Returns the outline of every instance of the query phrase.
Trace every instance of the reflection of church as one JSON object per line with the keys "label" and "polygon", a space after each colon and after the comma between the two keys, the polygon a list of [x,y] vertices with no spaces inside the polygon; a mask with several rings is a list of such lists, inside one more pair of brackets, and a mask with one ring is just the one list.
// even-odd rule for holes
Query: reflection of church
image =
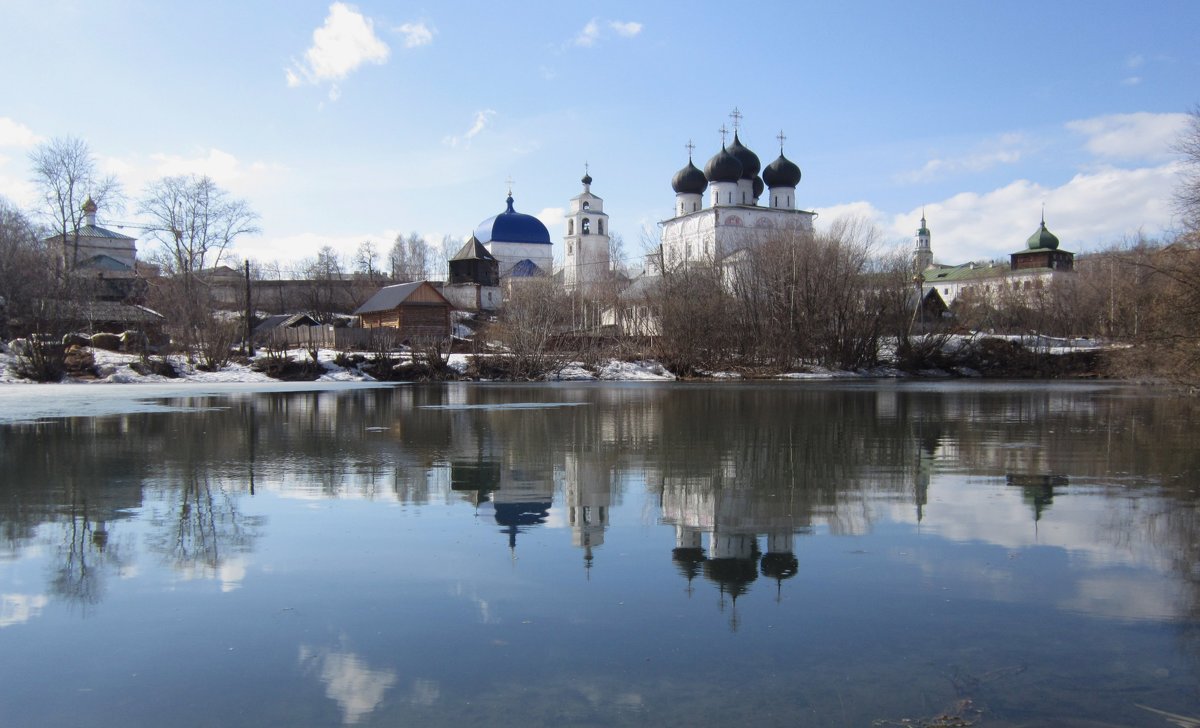
{"label": "reflection of church", "polygon": [[607,465],[595,458],[589,458],[570,452],[566,454],[564,473],[564,498],[569,524],[572,530],[572,545],[584,551],[585,565],[590,568],[594,558],[593,549],[604,544],[605,531],[609,524],[609,512],[612,500],[612,479]]}
{"label": "reflection of church", "polygon": [[547,522],[552,504],[554,485],[552,474],[534,472],[518,467],[505,467],[499,459],[481,457],[477,460],[451,460],[451,489],[464,494],[476,505],[480,516],[490,511],[501,532],[507,535],[509,548],[515,553],[518,535]]}
{"label": "reflection of church", "polygon": [[[782,583],[798,573],[798,561],[794,553],[794,535],[799,530],[805,530],[808,524],[797,519],[788,503],[752,486],[714,485],[709,478],[668,478],[663,485],[661,506],[663,522],[675,526],[676,540],[672,558],[689,584],[700,574],[716,585],[723,601],[726,594],[734,601],[749,590],[760,574],[776,581],[777,590],[781,590]],[[707,554],[702,546],[705,535],[708,541]],[[760,548],[760,537],[764,538],[765,554]]]}

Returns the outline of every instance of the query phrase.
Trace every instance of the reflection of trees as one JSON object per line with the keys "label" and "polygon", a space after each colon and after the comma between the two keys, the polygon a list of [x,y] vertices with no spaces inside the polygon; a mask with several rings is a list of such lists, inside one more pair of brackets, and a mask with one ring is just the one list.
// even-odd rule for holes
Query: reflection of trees
{"label": "reflection of trees", "polygon": [[[881,504],[923,507],[931,475],[949,470],[1008,478],[1039,512],[1064,490],[1052,478],[1069,477],[1070,485],[1155,489],[1143,509],[1113,509],[1112,521],[1097,525],[1095,538],[1155,548],[1190,585],[1197,581],[1196,483],[1200,454],[1193,441],[1200,424],[1196,404],[1179,398],[1138,395],[1102,387],[980,385],[974,388],[926,385],[837,386],[753,385],[654,386],[614,384],[599,386],[492,386],[444,385],[176,399],[173,404],[224,409],[172,414],[144,414],[8,426],[0,437],[0,458],[5,464],[5,497],[0,500],[0,548],[14,554],[53,533],[59,558],[53,578],[56,593],[87,603],[101,598],[104,571],[121,563],[120,529],[149,491],[157,502],[150,546],[176,564],[208,569],[253,548],[263,524],[242,511],[253,484],[319,497],[380,497],[418,505],[458,497],[522,501],[521,488],[532,490],[539,504],[558,496],[585,558],[604,536],[610,506],[621,505],[624,486],[645,481],[664,507],[664,520],[698,530],[754,539],[758,574],[782,581],[800,568],[785,538],[821,525],[838,534],[870,530]],[[689,578],[724,573],[698,543],[679,543],[675,561]],[[531,402],[587,402],[588,406],[537,410],[485,409],[449,410],[426,407]],[[1125,491],[1102,491],[1118,499]]]}
{"label": "reflection of trees", "polygon": [[178,487],[163,492],[163,507],[150,518],[156,532],[150,538],[151,548],[167,557],[177,568],[198,570],[203,573],[215,573],[231,555],[246,553],[252,550],[262,524],[261,517],[244,515],[240,508],[241,493],[228,483],[218,480],[200,470],[186,475]]}

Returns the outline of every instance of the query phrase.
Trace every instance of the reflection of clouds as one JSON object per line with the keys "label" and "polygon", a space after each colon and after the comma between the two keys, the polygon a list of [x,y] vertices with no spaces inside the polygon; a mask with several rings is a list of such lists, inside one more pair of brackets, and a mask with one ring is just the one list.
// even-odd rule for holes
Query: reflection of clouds
{"label": "reflection of clouds", "polygon": [[1076,595],[1060,602],[1059,606],[1064,609],[1094,615],[1128,619],[1145,619],[1170,620],[1186,614],[1186,599],[1176,582],[1169,583],[1137,573],[1121,573],[1117,574],[1103,574],[1082,579],[1078,582]]}
{"label": "reflection of clouds", "polygon": [[215,567],[210,564],[202,563],[189,563],[176,568],[182,581],[205,580],[212,580],[220,582],[221,591],[227,593],[240,588],[247,572],[247,562],[244,556],[238,556],[223,560]]}
{"label": "reflection of clouds", "polygon": [[413,684],[410,694],[409,701],[413,704],[426,707],[431,706],[437,701],[440,696],[440,685],[435,681],[427,679],[416,679]]}
{"label": "reflection of clouds", "polygon": [[246,575],[246,561],[241,557],[228,559],[217,568],[217,577],[221,583],[221,591],[226,593],[239,588]]}
{"label": "reflection of clouds", "polygon": [[[356,723],[376,709],[383,699],[385,694],[397,681],[395,671],[388,669],[377,670],[369,668],[363,659],[352,653],[320,650],[301,645],[299,655],[301,667],[313,662],[319,665],[321,681],[325,683],[326,697],[336,701],[343,714],[343,722],[348,725]],[[434,684],[432,700],[437,698],[437,688]]]}
{"label": "reflection of clouds", "polygon": [[500,622],[491,612],[490,604],[487,599],[478,596],[473,586],[469,593],[462,582],[455,585],[454,592],[455,596],[464,597],[473,603],[478,610],[481,624],[494,624]]}
{"label": "reflection of clouds", "polygon": [[[947,476],[932,480],[921,526],[922,531],[960,542],[980,541],[1011,549],[1039,546],[1059,547],[1067,551],[1084,566],[1097,567],[1123,565],[1165,570],[1169,567],[1142,524],[1149,513],[1156,511],[1147,498],[1114,498],[1092,493],[1076,498],[1065,492],[1056,494],[1055,503],[1042,512],[1040,520],[1036,521],[1033,506],[1024,501],[1021,488]],[[912,515],[897,520],[912,522]]]}
{"label": "reflection of clouds", "polygon": [[0,629],[11,626],[24,623],[40,615],[41,611],[48,602],[48,598],[41,594],[34,595],[20,594],[1,594],[0,599]]}

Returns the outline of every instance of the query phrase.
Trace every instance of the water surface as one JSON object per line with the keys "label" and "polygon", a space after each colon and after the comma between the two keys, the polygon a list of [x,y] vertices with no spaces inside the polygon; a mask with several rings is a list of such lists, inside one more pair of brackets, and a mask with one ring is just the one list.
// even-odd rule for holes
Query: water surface
{"label": "water surface", "polygon": [[106,415],[44,418],[10,408],[0,434],[0,724],[45,726],[458,725],[928,725],[947,715],[986,726],[1173,726],[1166,713],[1200,718],[1200,413],[1193,401],[1124,386],[954,383],[608,384],[442,385],[179,396],[146,404],[105,403]]}

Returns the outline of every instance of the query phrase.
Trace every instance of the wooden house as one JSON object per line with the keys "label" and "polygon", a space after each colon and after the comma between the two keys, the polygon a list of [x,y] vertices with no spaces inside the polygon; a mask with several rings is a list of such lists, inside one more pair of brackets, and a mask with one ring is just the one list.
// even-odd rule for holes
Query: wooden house
{"label": "wooden house", "polygon": [[363,328],[389,328],[398,330],[402,339],[415,338],[445,338],[450,336],[451,330],[450,312],[452,305],[429,281],[418,281],[383,287],[354,312],[360,318]]}

